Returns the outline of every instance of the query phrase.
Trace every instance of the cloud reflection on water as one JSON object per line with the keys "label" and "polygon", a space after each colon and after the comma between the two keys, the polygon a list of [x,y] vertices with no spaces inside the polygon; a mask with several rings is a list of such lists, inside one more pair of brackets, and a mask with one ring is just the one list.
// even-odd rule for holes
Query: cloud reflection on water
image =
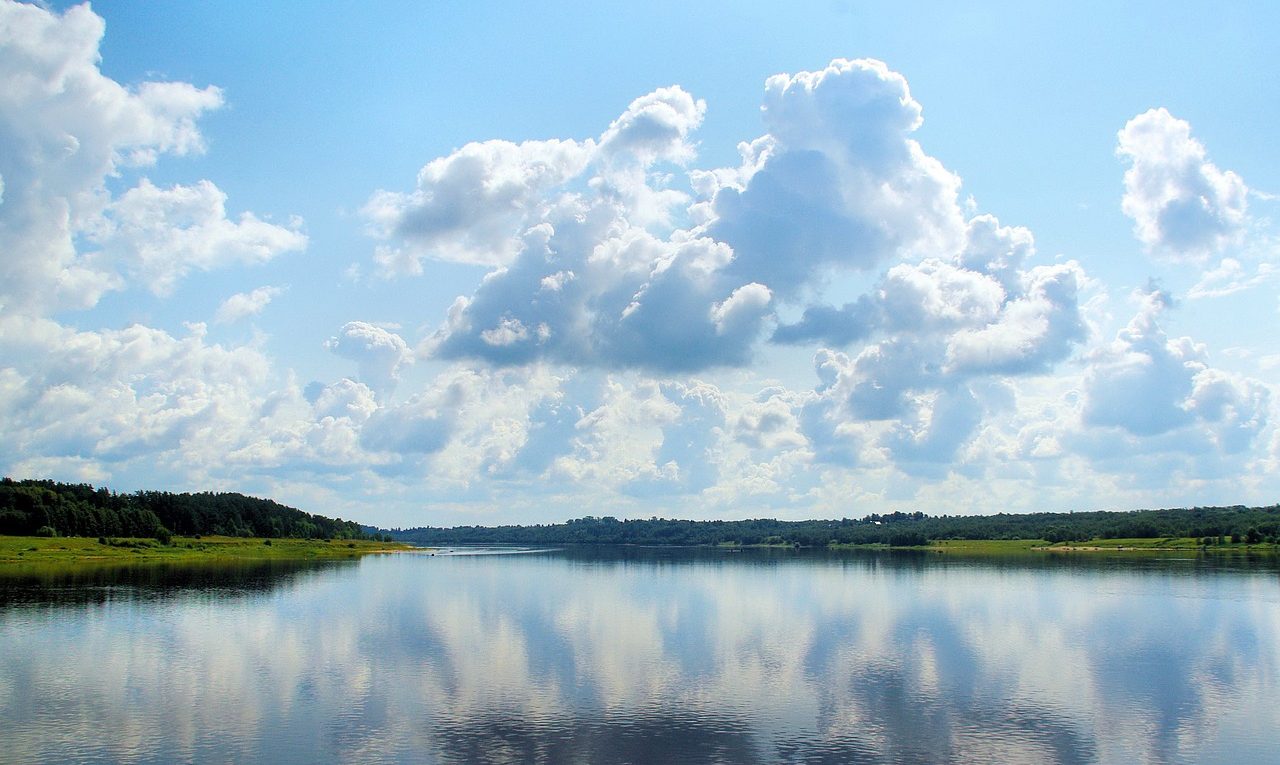
{"label": "cloud reflection on water", "polygon": [[279,580],[279,586],[229,598],[186,595],[0,611],[0,710],[11,754],[28,762],[58,753],[125,763],[175,759],[298,762],[638,762],[810,763],[1025,762],[1045,763],[1250,761],[1269,752],[1267,738],[1280,720],[1280,589],[1274,572],[1065,565],[988,565],[895,556],[815,558],[668,552],[619,558],[569,552],[533,556],[389,557]]}

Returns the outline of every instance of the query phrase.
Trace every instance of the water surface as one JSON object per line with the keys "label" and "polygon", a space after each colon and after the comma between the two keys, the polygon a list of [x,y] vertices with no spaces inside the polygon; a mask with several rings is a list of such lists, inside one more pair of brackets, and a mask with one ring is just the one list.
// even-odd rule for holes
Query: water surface
{"label": "water surface", "polygon": [[212,567],[159,567],[0,576],[0,762],[800,763],[1274,763],[1280,711],[1280,574],[1273,560],[1064,557],[969,559],[923,554],[814,554],[696,550],[567,550],[484,555],[458,548],[453,555],[398,554],[337,563]]}

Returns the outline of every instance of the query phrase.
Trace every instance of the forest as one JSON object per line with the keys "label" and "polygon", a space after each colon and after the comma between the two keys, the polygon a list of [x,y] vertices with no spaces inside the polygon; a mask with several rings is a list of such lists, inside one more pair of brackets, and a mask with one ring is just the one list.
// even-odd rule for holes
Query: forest
{"label": "forest", "polygon": [[0,479],[0,534],[41,536],[150,537],[167,543],[172,536],[220,535],[246,537],[324,539],[368,539],[372,536],[355,522],[315,515],[268,500],[232,493],[173,493],[161,491],[141,491],[127,495],[85,484],[68,484],[45,480],[16,480],[5,478]]}
{"label": "forest", "polygon": [[171,536],[220,535],[246,537],[317,539],[392,539],[425,546],[481,544],[785,545],[807,547],[878,544],[913,547],[941,540],[999,540],[1032,539],[1058,543],[1113,539],[1196,538],[1207,544],[1280,542],[1280,505],[1057,513],[1002,513],[981,516],[927,515],[919,511],[868,515],[858,519],[785,521],[770,519],[696,521],[658,518],[621,520],[608,516],[588,516],[557,524],[490,526],[424,527],[384,531],[352,522],[315,515],[268,500],[235,493],[141,491],[126,494],[82,484],[0,478],[0,534],[45,536],[148,537],[167,542]]}
{"label": "forest", "polygon": [[1012,514],[1008,513],[980,516],[930,516],[918,511],[868,515],[860,519],[785,521],[766,519],[727,521],[698,521],[655,518],[630,520],[589,516],[557,524],[521,526],[461,526],[449,528],[424,527],[389,531],[396,540],[427,546],[474,544],[498,544],[775,545],[822,547],[834,545],[885,544],[895,546],[916,546],[939,540],[997,540],[1034,539],[1057,543],[1105,539],[1198,538],[1206,544],[1275,542],[1280,536],[1280,505],[1265,507],[1200,507],[1181,509]]}

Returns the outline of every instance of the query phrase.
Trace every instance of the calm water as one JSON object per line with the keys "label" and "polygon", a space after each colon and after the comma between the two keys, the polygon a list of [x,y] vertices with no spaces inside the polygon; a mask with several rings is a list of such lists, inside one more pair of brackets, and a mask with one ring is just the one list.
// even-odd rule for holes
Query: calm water
{"label": "calm water", "polygon": [[0,762],[808,763],[1280,763],[1280,572],[1273,561],[1045,559],[977,561],[932,555],[819,555],[633,550],[454,556],[388,555],[346,564],[220,568],[151,568],[60,577],[0,576]]}

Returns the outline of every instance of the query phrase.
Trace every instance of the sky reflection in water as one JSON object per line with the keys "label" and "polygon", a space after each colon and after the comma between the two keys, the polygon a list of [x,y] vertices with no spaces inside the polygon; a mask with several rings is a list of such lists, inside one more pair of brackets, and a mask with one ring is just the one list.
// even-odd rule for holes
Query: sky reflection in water
{"label": "sky reflection in water", "polygon": [[1268,762],[1280,716],[1280,581],[1274,563],[1232,567],[1209,563],[1099,560],[974,562],[934,556],[821,556],[703,551],[569,551],[522,555],[388,556],[337,566],[116,575],[60,587],[55,580],[7,580],[0,587],[0,720],[7,740],[0,760],[361,762],[732,763],[924,763],[928,762],[1159,763]]}

